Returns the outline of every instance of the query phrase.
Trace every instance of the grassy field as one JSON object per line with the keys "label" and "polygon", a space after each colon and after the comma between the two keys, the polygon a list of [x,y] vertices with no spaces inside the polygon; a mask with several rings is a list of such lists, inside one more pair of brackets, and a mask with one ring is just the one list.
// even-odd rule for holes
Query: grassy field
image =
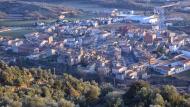
{"label": "grassy field", "polygon": [[176,74],[175,77],[181,79],[185,80],[190,81],[190,71],[186,71],[179,74]]}
{"label": "grassy field", "polygon": [[34,29],[18,29],[20,30],[16,30],[4,32],[0,32],[0,35],[5,36],[7,36],[15,38],[22,38],[25,34],[30,33],[38,30]]}
{"label": "grassy field", "polygon": [[56,19],[40,20],[12,20],[4,19],[0,19],[0,27],[15,27],[13,28],[21,27],[21,29],[14,30],[2,32],[0,32],[0,35],[5,36],[9,36],[15,38],[19,37],[17,38],[19,38],[24,36],[25,34],[37,31],[37,30],[34,25],[35,25],[36,22],[41,22],[50,23],[56,21]]}
{"label": "grassy field", "polygon": [[17,27],[28,26],[32,26],[37,22],[41,22],[50,23],[55,21],[55,19],[41,20],[14,20],[4,19],[0,19],[0,26],[13,27]]}

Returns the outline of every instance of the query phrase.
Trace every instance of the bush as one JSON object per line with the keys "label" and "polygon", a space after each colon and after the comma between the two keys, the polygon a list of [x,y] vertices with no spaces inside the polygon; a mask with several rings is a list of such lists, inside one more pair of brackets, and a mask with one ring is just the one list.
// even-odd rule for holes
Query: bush
{"label": "bush", "polygon": [[58,104],[58,107],[75,107],[75,104],[71,102],[64,99],[61,99]]}

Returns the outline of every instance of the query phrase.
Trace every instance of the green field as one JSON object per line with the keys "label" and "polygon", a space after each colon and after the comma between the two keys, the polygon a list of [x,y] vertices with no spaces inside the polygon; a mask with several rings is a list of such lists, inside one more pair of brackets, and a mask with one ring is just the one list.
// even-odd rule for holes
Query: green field
{"label": "green field", "polygon": [[17,27],[28,26],[32,26],[37,22],[41,22],[50,23],[56,21],[55,19],[41,20],[14,20],[4,19],[0,19],[0,26],[13,27]]}
{"label": "green field", "polygon": [[[4,32],[0,32],[0,35],[3,36],[7,36],[15,38],[22,38],[25,34],[33,32],[38,31],[35,27],[36,26],[34,26],[36,22],[38,22],[51,23],[56,21],[56,19],[39,20],[16,20],[4,19],[0,19],[0,27],[14,27],[12,28],[22,27],[22,29],[17,30],[13,30]],[[66,18],[66,19],[71,21],[79,19],[83,19],[80,17],[76,18]]]}
{"label": "green field", "polygon": [[0,27],[13,27],[17,28],[18,27],[22,27],[22,29],[8,31],[2,32],[0,32],[1,37],[2,36],[7,36],[15,38],[19,37],[17,38],[19,38],[24,36],[25,34],[37,31],[37,30],[34,25],[35,25],[36,22],[41,22],[50,23],[56,21],[55,19],[41,20],[14,20],[4,19],[0,19]]}
{"label": "green field", "polygon": [[4,32],[0,32],[0,35],[5,36],[16,38],[22,38],[25,34],[30,33],[38,30],[34,29],[19,29],[21,30],[16,30]]}
{"label": "green field", "polygon": [[179,74],[176,74],[175,77],[177,77],[177,78],[185,80],[190,81],[190,71],[185,71]]}

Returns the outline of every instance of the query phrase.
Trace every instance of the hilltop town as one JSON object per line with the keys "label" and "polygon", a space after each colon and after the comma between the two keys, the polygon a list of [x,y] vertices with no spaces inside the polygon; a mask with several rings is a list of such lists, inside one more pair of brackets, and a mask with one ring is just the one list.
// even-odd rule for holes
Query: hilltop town
{"label": "hilltop town", "polygon": [[190,107],[190,32],[190,23],[190,0],[0,0],[0,106],[5,107]]}
{"label": "hilltop town", "polygon": [[[170,84],[178,86],[181,91],[188,91],[189,80],[185,80],[180,78],[175,78],[176,75],[190,70],[190,51],[189,47],[190,43],[190,35],[182,31],[176,31],[167,29],[166,27],[172,27],[172,21],[181,20],[180,18],[172,19],[166,23],[162,12],[165,8],[169,8],[180,4],[177,2],[172,3],[172,4],[157,8],[155,8],[155,13],[151,16],[144,16],[133,11],[123,12],[115,9],[107,16],[85,19],[78,19],[70,20],[65,18],[65,11],[59,16],[57,21],[48,24],[44,23],[37,23],[38,31],[30,33],[24,35],[24,38],[16,38],[14,39],[2,36],[0,38],[1,54],[0,58],[10,64],[19,66],[49,68],[59,73],[71,70],[78,71],[89,74],[98,74],[104,78],[108,77],[122,82],[120,85],[131,83],[124,81],[143,80],[147,80],[154,85],[158,86],[163,84]],[[168,77],[166,76],[175,76],[162,83],[163,79]],[[177,81],[174,83],[169,81]]]}

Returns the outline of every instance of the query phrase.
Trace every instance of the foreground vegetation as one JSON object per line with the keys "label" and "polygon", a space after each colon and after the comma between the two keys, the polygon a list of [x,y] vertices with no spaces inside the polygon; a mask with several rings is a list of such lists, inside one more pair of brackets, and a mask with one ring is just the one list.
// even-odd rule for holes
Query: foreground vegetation
{"label": "foreground vegetation", "polygon": [[67,74],[59,75],[52,74],[50,70],[34,69],[28,69],[9,66],[2,62],[0,62],[0,106],[9,107],[73,107],[77,106],[84,107],[150,107],[148,106],[155,107],[190,107],[190,96],[187,94],[182,94],[178,93],[175,87],[171,86],[163,86],[160,88],[154,88],[144,81],[140,81],[136,82],[130,86],[128,90],[123,90],[123,94],[118,88],[114,88],[109,84],[105,85],[99,85],[94,81],[88,82],[90,81],[83,81],[81,78],[80,80],[72,76]]}
{"label": "foreground vegetation", "polygon": [[39,69],[20,69],[16,67],[10,67],[3,63],[1,63],[0,66],[0,79],[1,83],[0,90],[0,105],[2,106],[6,106],[8,105],[16,107],[24,106],[25,107],[43,107],[50,106],[69,107],[73,107],[75,102],[76,103],[80,103],[88,105],[92,103],[97,100],[100,93],[100,89],[96,83],[90,82],[84,82],[66,74],[58,76],[54,75],[49,71],[47,71]]}

